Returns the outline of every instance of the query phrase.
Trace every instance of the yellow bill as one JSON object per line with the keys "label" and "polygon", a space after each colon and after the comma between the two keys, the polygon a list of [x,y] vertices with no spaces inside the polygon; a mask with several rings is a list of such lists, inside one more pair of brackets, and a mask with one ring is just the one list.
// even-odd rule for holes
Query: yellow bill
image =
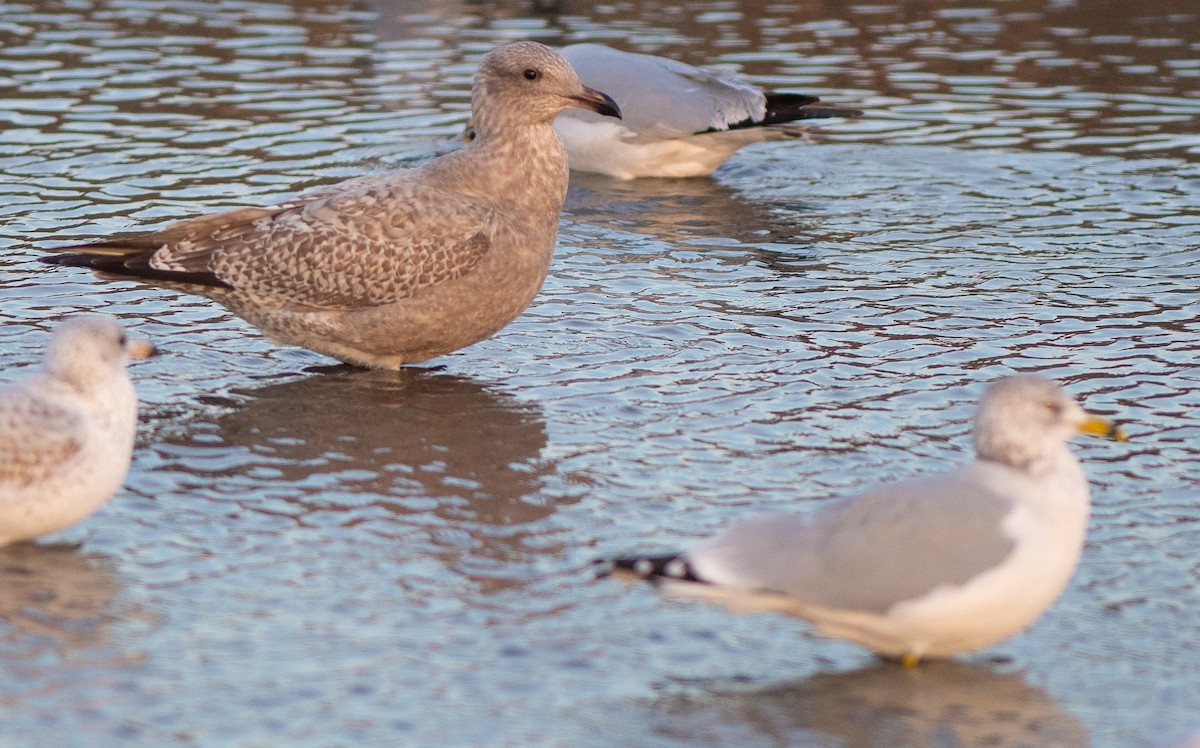
{"label": "yellow bill", "polygon": [[149,340],[140,340],[129,341],[127,348],[127,355],[133,359],[143,359],[148,358],[156,353],[156,348]]}
{"label": "yellow bill", "polygon": [[1079,424],[1078,429],[1080,433],[1110,438],[1120,442],[1127,441],[1128,437],[1120,427],[1103,418],[1090,414],[1089,413],[1087,418]]}

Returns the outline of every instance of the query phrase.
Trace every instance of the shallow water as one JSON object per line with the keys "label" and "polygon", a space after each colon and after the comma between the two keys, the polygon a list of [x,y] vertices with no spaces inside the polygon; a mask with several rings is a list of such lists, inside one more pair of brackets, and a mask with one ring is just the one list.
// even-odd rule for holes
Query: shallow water
{"label": "shallow water", "polygon": [[[762,4],[727,2],[500,5],[229,2],[31,2],[0,5],[0,366],[10,373],[37,360],[55,320],[78,310],[107,310],[161,345],[163,355],[132,367],[145,408],[127,488],[92,519],[54,539],[80,545],[0,550],[0,742],[185,744],[642,745],[962,744],[1167,745],[1200,731],[1200,505],[1196,502],[1200,183],[1200,11],[1191,0],[1146,3],[1023,1]],[[480,56],[499,41],[524,36],[555,43],[592,39],[740,69],[758,81],[869,110],[861,121],[830,123],[805,142],[767,143],[743,151],[709,180],[619,182],[588,176],[574,178],[551,276],[531,310],[495,338],[402,375],[347,370],[306,351],[278,348],[207,300],[37,264],[35,249],[279,196],[445,151],[465,120],[469,79]],[[825,497],[953,463],[967,450],[967,421],[983,382],[1013,369],[1048,371],[1093,407],[1126,418],[1133,442],[1077,444],[1093,484],[1094,514],[1082,564],[1064,598],[1025,633],[986,652],[911,673],[881,666],[854,646],[819,638],[792,620],[661,601],[649,590],[593,579],[588,563],[599,554],[683,545],[753,511],[810,507]]]}

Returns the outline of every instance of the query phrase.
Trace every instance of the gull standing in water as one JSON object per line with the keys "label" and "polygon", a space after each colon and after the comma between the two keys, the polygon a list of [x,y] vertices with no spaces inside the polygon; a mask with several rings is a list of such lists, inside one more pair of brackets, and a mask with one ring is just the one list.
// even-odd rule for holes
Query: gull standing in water
{"label": "gull standing in water", "polygon": [[974,427],[975,459],[946,474],[882,485],[805,515],[775,514],[739,522],[688,553],[620,558],[606,562],[613,572],[658,582],[665,592],[724,603],[735,611],[777,610],[811,622],[824,634],[846,638],[910,666],[923,657],[941,657],[982,648],[1015,634],[1040,616],[1062,593],[1080,558],[1089,512],[1089,491],[1080,464],[1065,444],[1077,432],[1126,439],[1122,431],[1088,414],[1058,384],[1037,375],[1017,375],[998,380],[987,389],[976,411]]}
{"label": "gull standing in water", "polygon": [[242,208],[180,221],[157,231],[55,250],[48,263],[94,268],[108,277],[133,277],[208,296],[250,322],[278,343],[301,346],[357,366],[393,369],[457,350],[491,336],[519,315],[533,299],[547,275],[568,180],[566,153],[551,124],[560,111],[578,106],[606,116],[620,117],[619,107],[607,95],[583,85],[567,61],[545,45],[525,41],[500,46],[484,58],[472,85],[472,115],[478,137],[471,146],[414,168],[363,177],[316,190],[275,206]]}
{"label": "gull standing in water", "polygon": [[743,146],[766,140],[795,137],[804,131],[793,123],[805,119],[861,116],[861,110],[824,106],[816,96],[769,92],[732,76],[710,72],[669,58],[621,51],[597,43],[568,45],[560,50],[586,84],[610,93],[622,110],[622,121],[607,120],[584,111],[566,111],[554,123],[568,151],[571,169],[627,179],[641,177],[690,177],[710,174]]}
{"label": "gull standing in water", "polygon": [[83,315],[68,319],[56,329],[49,344],[44,371],[0,388],[0,545],[27,540],[66,528],[86,518],[107,501],[122,483],[130,466],[137,416],[135,391],[124,367],[128,358],[145,358],[155,351],[147,341],[129,341],[122,327],[111,316]]}

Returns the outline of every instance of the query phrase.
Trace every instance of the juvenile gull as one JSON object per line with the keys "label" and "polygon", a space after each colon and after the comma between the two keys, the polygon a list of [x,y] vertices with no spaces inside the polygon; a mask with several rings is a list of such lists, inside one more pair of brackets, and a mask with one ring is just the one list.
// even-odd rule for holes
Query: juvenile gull
{"label": "juvenile gull", "polygon": [[554,126],[565,144],[573,170],[599,173],[625,179],[641,177],[690,177],[710,174],[740,148],[753,142],[797,136],[799,129],[785,125],[801,119],[861,116],[860,110],[820,106],[816,96],[768,92],[733,76],[709,72],[669,58],[624,52],[600,44],[573,44],[560,50],[585,83],[610,93],[620,107],[624,118],[620,123],[584,112],[568,111],[559,116]]}
{"label": "juvenile gull", "polygon": [[57,250],[69,253],[46,258],[51,263],[90,267],[112,276],[134,276],[201,294],[218,301],[280,343],[302,346],[354,365],[391,369],[444,354],[487,338],[519,315],[535,297],[548,271],[568,178],[566,155],[551,123],[567,107],[582,107],[609,116],[621,115],[610,97],[583,85],[569,64],[549,47],[533,42],[516,42],[498,48],[486,55],[472,83],[472,115],[479,138],[470,146],[415,168],[349,180],[274,206],[243,208],[181,221],[156,232]]}
{"label": "juvenile gull", "polygon": [[125,369],[127,358],[146,358],[154,349],[147,341],[129,342],[121,326],[109,316],[84,315],[69,319],[56,329],[48,348],[44,371],[0,388],[0,545],[30,539],[68,527],[88,516],[110,498],[122,482],[130,466],[137,415],[136,395]]}
{"label": "juvenile gull", "polygon": [[777,610],[809,621],[827,635],[843,637],[912,666],[922,657],[941,657],[988,646],[1021,630],[1051,605],[1065,587],[1080,557],[1089,511],[1089,491],[1078,461],[1065,444],[1070,435],[1081,432],[1125,440],[1122,431],[1085,411],[1055,383],[1039,376],[1021,375],[1000,379],[989,387],[976,410],[974,429],[976,459],[944,475],[882,485],[806,515],[775,514],[739,522],[688,553],[620,558],[610,562],[614,572],[656,581],[669,593],[718,601],[737,611]]}

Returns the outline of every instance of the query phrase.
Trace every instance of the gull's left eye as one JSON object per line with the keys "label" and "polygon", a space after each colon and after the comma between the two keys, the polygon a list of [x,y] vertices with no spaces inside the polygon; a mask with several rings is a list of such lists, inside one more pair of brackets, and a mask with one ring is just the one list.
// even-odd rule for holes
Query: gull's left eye
{"label": "gull's left eye", "polygon": [[523,75],[525,79],[530,81],[534,81],[540,78],[541,74],[538,70],[532,68],[524,69]]}

